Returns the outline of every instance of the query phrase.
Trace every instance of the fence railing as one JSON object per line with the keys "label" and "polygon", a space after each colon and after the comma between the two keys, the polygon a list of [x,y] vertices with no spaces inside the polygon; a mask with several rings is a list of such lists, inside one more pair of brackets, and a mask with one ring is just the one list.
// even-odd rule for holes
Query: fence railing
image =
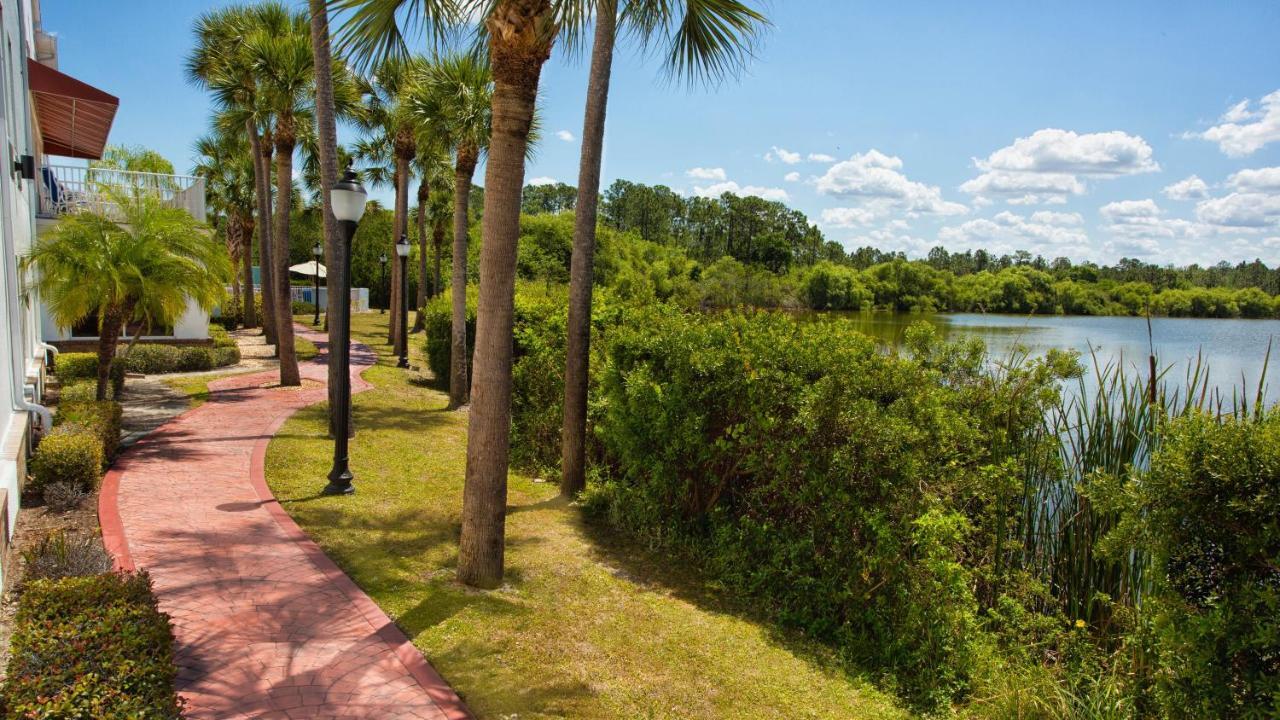
{"label": "fence railing", "polygon": [[62,165],[44,165],[39,180],[39,216],[52,217],[85,210],[111,215],[118,211],[117,205],[112,199],[109,191],[137,192],[157,197],[166,204],[185,210],[201,223],[206,220],[204,179],[199,177]]}

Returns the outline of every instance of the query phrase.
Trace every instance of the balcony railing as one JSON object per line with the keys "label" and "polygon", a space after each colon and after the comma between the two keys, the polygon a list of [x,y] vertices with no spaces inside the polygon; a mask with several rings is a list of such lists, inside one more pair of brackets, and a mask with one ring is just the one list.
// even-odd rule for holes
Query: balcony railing
{"label": "balcony railing", "polygon": [[39,216],[54,217],[74,212],[89,211],[112,215],[117,213],[118,208],[109,191],[139,192],[160,198],[165,204],[185,210],[202,223],[206,220],[204,179],[199,177],[60,165],[42,166],[39,181]]}

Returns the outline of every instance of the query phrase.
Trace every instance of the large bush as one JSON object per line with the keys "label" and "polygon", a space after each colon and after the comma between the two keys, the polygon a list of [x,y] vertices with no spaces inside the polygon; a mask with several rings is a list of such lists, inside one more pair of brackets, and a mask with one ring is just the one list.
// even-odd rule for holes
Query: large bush
{"label": "large bush", "polygon": [[1126,553],[1136,546],[1150,552],[1156,588],[1143,607],[1151,622],[1157,662],[1157,694],[1162,711],[1169,717],[1271,717],[1280,709],[1280,415],[1278,409],[1261,419],[1218,419],[1201,412],[1173,420],[1142,481],[1120,485],[1094,484],[1095,499],[1122,509],[1123,521],[1103,545],[1110,553]]}
{"label": "large bush", "polygon": [[589,503],[619,527],[660,546],[686,549],[719,579],[781,621],[838,646],[848,659],[890,671],[904,696],[924,707],[942,706],[965,690],[975,656],[978,622],[978,589],[992,585],[1002,527],[1012,528],[1020,483],[1007,449],[1039,427],[1044,402],[1056,396],[1052,385],[1070,365],[1031,363],[1010,380],[987,376],[981,345],[942,346],[923,329],[912,331],[915,359],[885,355],[870,339],[836,323],[799,323],[778,315],[688,315],[664,308],[636,311],[612,329],[596,427],[613,476],[596,490]]}
{"label": "large bush", "polygon": [[56,358],[54,372],[61,381],[65,382],[76,379],[97,378],[97,371],[98,359],[96,353],[81,353],[69,352],[59,354]]}
{"label": "large bush", "polygon": [[11,651],[0,709],[5,717],[35,720],[59,718],[136,718],[140,720],[165,720],[181,718],[181,703],[175,692],[176,667],[173,662],[172,633],[168,617],[158,610],[147,574],[109,574],[36,581],[25,585],[14,621]]}
{"label": "large bush", "polygon": [[228,345],[215,337],[214,347],[198,346],[183,346],[152,344],[140,344],[131,349],[125,357],[125,363],[129,372],[148,374],[203,371],[239,362],[239,352],[233,342]]}
{"label": "large bush", "polygon": [[104,462],[109,463],[117,451],[122,431],[122,406],[116,401],[92,401],[60,402],[55,417],[55,426],[67,425],[82,428],[97,437],[101,445]]}
{"label": "large bush", "polygon": [[[447,291],[429,300],[424,308],[425,348],[428,364],[438,383],[447,390],[450,384],[452,309],[451,292]],[[469,369],[474,349],[477,295],[474,289],[469,288],[466,315],[467,338],[468,344],[465,357]]]}

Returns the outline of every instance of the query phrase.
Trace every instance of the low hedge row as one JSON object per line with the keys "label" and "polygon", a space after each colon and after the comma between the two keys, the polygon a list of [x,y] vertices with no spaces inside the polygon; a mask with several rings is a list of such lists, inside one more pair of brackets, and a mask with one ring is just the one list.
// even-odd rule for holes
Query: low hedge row
{"label": "low hedge row", "polygon": [[117,401],[87,401],[61,402],[55,417],[55,426],[75,426],[83,429],[97,438],[101,445],[104,459],[107,463],[113,458],[118,448],[122,430],[122,407]]}
{"label": "low hedge row", "polygon": [[[211,325],[211,335],[214,339],[214,346],[181,346],[154,344],[138,344],[113,364],[113,376],[118,375],[121,385],[125,372],[148,374],[203,371],[239,363],[241,358],[239,349],[222,328]],[[95,379],[97,374],[97,353],[64,353],[58,357],[55,372],[62,382],[80,379]]]}
{"label": "low hedge row", "polygon": [[119,403],[112,401],[64,401],[58,407],[54,429],[42,439],[29,467],[31,478],[27,486],[30,491],[44,494],[49,487],[68,486],[76,490],[87,492],[94,489],[118,448],[121,435],[122,409]]}
{"label": "low hedge row", "polygon": [[143,572],[135,574],[112,573],[55,580],[36,580],[26,585],[20,597],[11,640],[11,654],[0,704],[0,716],[33,720],[49,718],[135,718],[153,720],[176,719],[182,717],[182,703],[175,693],[176,668],[173,661],[173,638],[169,617],[159,611],[148,576]]}

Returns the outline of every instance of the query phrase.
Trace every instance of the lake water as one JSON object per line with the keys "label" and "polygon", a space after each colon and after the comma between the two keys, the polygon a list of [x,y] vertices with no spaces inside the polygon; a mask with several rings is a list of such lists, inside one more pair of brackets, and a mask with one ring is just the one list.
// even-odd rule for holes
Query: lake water
{"label": "lake water", "polygon": [[[910,315],[883,313],[860,313],[841,316],[859,330],[896,347],[908,325],[923,320],[935,325],[946,339],[981,338],[995,357],[1005,356],[1019,343],[1038,355],[1051,348],[1078,350],[1089,368],[1091,349],[1101,362],[1122,362],[1130,369],[1137,368],[1145,377],[1149,351],[1147,319],[1128,317],[1028,316],[965,314]],[[1247,320],[1156,318],[1151,319],[1152,341],[1161,368],[1169,367],[1168,380],[1180,383],[1199,353],[1210,370],[1210,380],[1230,398],[1232,388],[1240,388],[1242,381],[1250,390],[1250,401],[1262,372],[1269,342],[1275,344],[1268,374],[1267,398],[1270,403],[1280,402],[1280,320]]]}

